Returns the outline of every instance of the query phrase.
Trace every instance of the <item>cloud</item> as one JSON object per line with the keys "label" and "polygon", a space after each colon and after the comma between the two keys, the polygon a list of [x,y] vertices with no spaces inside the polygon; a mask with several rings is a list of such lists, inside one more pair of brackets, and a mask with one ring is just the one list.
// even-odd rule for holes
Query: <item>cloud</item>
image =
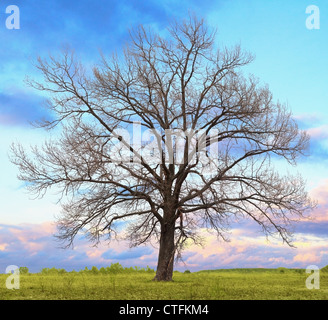
{"label": "cloud", "polygon": [[[295,231],[298,233],[302,233],[312,235],[324,236],[328,237],[328,225],[327,216],[328,210],[326,210],[326,214],[327,215],[323,216],[321,221],[320,218],[320,214],[318,217],[314,216],[314,221],[303,221],[295,225]],[[326,221],[323,220],[324,218]],[[318,209],[317,212],[319,211]]]}
{"label": "cloud", "polygon": [[263,237],[253,235],[252,239],[246,235],[240,234],[232,237],[231,242],[223,242],[219,243],[215,238],[208,238],[208,243],[205,248],[193,247],[189,248],[187,253],[194,252],[197,253],[187,257],[184,261],[185,265],[192,270],[230,268],[276,268],[282,266],[292,268],[304,268],[310,264],[314,263],[322,267],[328,263],[328,257],[326,248],[327,238],[321,239],[317,242],[313,242],[313,237],[305,235],[298,239],[296,248],[292,248],[277,242],[272,241],[268,241]]}
{"label": "cloud", "polygon": [[319,161],[326,161],[328,154],[328,127],[327,123],[328,119],[325,114],[315,113],[309,113],[305,114],[300,114],[294,118],[296,119],[300,129],[306,131],[310,137],[310,141],[309,150],[310,157],[303,158],[302,161],[309,161],[317,163]]}
{"label": "cloud", "polygon": [[105,53],[120,48],[129,38],[129,30],[140,24],[153,27],[159,30],[164,29],[173,18],[188,17],[189,11],[203,14],[210,11],[213,6],[218,6],[218,2],[206,0],[200,4],[194,0],[175,1],[171,0],[161,1],[150,0],[148,1],[128,0],[116,1],[100,0],[96,2],[88,1],[80,1],[78,6],[73,2],[61,0],[37,1],[24,1],[16,0],[20,10],[21,29],[14,33],[9,30],[4,29],[2,42],[6,44],[6,50],[0,50],[0,70],[5,69],[9,64],[17,72],[18,63],[28,63],[28,59],[46,55],[50,52],[55,53],[64,45],[69,45],[89,59],[98,58],[98,50],[102,49]]}
{"label": "cloud", "polygon": [[[0,272],[9,265],[26,266],[32,272],[37,272],[46,267],[51,267],[80,270],[86,268],[107,266],[111,263],[119,262],[125,267],[135,266],[156,268],[158,251],[150,246],[143,246],[131,249],[126,241],[118,242],[114,241],[109,244],[103,242],[95,248],[81,236],[75,243],[74,248],[65,250],[60,248],[53,236],[55,229],[55,225],[49,221],[41,224],[22,224],[16,225],[0,224]],[[295,242],[296,248],[291,248],[274,239],[268,240],[256,231],[244,225],[231,230],[231,242],[218,241],[216,237],[201,230],[206,240],[205,247],[195,246],[190,246],[183,253],[183,261],[176,265],[176,270],[183,270],[187,268],[193,271],[206,269],[229,268],[274,268],[282,266],[287,267],[299,267],[303,268],[313,263],[321,267],[328,264],[327,235],[295,234]]]}
{"label": "cloud", "polygon": [[327,139],[328,137],[328,125],[326,124],[315,127],[313,127],[308,129],[307,131],[309,135],[310,135],[312,139],[320,140],[323,139]]}
{"label": "cloud", "polygon": [[298,253],[295,257],[294,255],[293,261],[297,262],[301,262],[301,263],[305,262],[307,264],[312,263],[316,263],[320,262],[321,258],[314,253],[312,251],[311,253],[299,254]]}
{"label": "cloud", "polygon": [[318,160],[318,158],[320,158],[324,160],[326,160],[328,155],[328,125],[326,124],[322,124],[324,125],[319,125],[311,127],[308,130],[307,128],[307,132],[310,136],[310,152],[312,161],[314,160]]}
{"label": "cloud", "polygon": [[107,266],[112,262],[120,262],[123,266],[127,267],[136,265],[142,267],[150,266],[155,268],[157,257],[153,248],[149,247],[140,247],[130,250],[127,242],[120,242],[102,243],[95,247],[88,243],[84,237],[77,239],[73,248],[66,249],[62,249],[54,237],[56,230],[55,224],[51,222],[46,222],[39,224],[17,224],[19,225],[4,224],[0,224],[0,273],[5,271],[5,269],[8,265],[27,266],[31,272],[39,272],[42,268],[49,267],[64,268],[67,270],[80,270],[86,267],[90,268],[94,265],[98,267]]}
{"label": "cloud", "polygon": [[48,0],[50,1],[26,2],[20,3],[21,13],[21,27],[20,34],[11,42],[10,47],[14,50],[18,45],[18,38],[26,44],[28,49],[28,53],[35,52],[41,54],[51,51],[57,50],[62,44],[69,44],[75,48],[78,52],[83,51],[88,56],[98,52],[99,47],[105,50],[120,47],[129,36],[128,30],[133,27],[141,23],[159,25],[164,23],[174,11],[174,3],[172,2],[169,10],[165,10],[163,5],[156,1],[144,1],[130,0],[114,1],[100,0],[96,2],[86,1],[80,1],[78,6],[73,2],[69,2],[62,0]]}
{"label": "cloud", "polygon": [[[116,50],[121,50],[121,46],[130,39],[128,30],[140,24],[153,27],[158,30],[165,29],[171,19],[182,15],[187,16],[189,7],[199,10],[199,6],[196,1],[182,3],[173,1],[142,1],[132,0],[114,1],[100,0],[96,2],[88,1],[80,1],[78,6],[73,2],[61,0],[37,1],[28,2],[16,0],[21,12],[21,29],[14,33],[8,30],[3,30],[1,42],[5,43],[5,50],[0,50],[0,71],[2,75],[0,81],[0,124],[11,125],[25,125],[29,122],[49,115],[42,107],[42,98],[36,94],[28,93],[23,90],[23,79],[27,75],[34,79],[41,77],[31,63],[39,56],[46,57],[51,53],[56,56],[64,45],[74,49],[84,63],[96,64],[99,60],[99,48],[107,55]],[[12,92],[8,93],[8,87]]]}
{"label": "cloud", "polygon": [[299,114],[294,114],[293,117],[298,123],[300,127],[305,128],[311,127],[313,124],[314,123],[318,123],[323,120],[322,119],[323,115],[321,113],[320,115],[317,113],[297,113]]}
{"label": "cloud", "polygon": [[[120,50],[122,45],[129,39],[129,29],[141,23],[154,26],[163,25],[169,15],[157,1],[149,1],[145,2],[125,0],[121,1],[114,1],[100,0],[96,2],[88,1],[80,1],[78,6],[73,2],[61,0],[37,1],[17,1],[16,5],[20,7],[20,30],[7,30],[5,26],[1,27],[1,41],[3,48],[0,52],[0,93],[11,86],[18,85],[23,88],[23,80],[27,74],[35,79],[36,71],[32,64],[38,56],[47,57],[50,53],[56,56],[64,45],[74,48],[77,53],[86,63],[90,62],[94,63],[99,61],[99,48],[107,55],[114,50]],[[5,113],[1,111],[1,122],[9,123],[13,121],[11,114]],[[10,97],[6,94],[2,99],[15,106],[18,98]],[[1,21],[7,17],[0,13]],[[24,101],[23,95],[19,102]],[[32,99],[31,103],[36,102]],[[6,6],[5,2],[2,6]]]}
{"label": "cloud", "polygon": [[101,257],[107,260],[119,260],[136,259],[140,259],[145,256],[151,254],[155,251],[150,249],[152,248],[146,247],[138,247],[122,252],[118,252],[112,249],[110,249],[105,252],[101,255]]}
{"label": "cloud", "polygon": [[[38,56],[47,57],[50,53],[56,56],[64,45],[74,49],[84,63],[96,64],[99,60],[99,48],[106,55],[116,50],[120,51],[122,46],[130,39],[129,30],[140,24],[153,27],[159,31],[165,29],[173,18],[187,17],[189,10],[199,13],[210,10],[213,5],[212,1],[206,0],[201,5],[196,1],[185,1],[179,2],[168,0],[161,2],[153,0],[147,1],[130,0],[114,1],[100,0],[96,2],[88,1],[80,1],[78,6],[73,2],[61,0],[37,1],[16,1],[20,9],[21,29],[14,32],[3,28],[1,42],[5,44],[5,50],[0,50],[0,71],[1,75],[0,84],[0,124],[13,125],[24,125],[43,116],[50,116],[41,106],[43,101],[38,95],[23,92],[23,80],[27,74],[34,79],[40,76],[31,64]],[[8,93],[7,89],[16,85],[20,87],[12,93]]]}
{"label": "cloud", "polygon": [[0,92],[0,125],[12,126],[13,125],[21,125],[23,126],[28,125],[32,122],[43,118],[52,119],[51,115],[46,109],[42,107],[45,99],[37,95],[25,92],[19,89],[13,89],[10,93],[6,93]]}

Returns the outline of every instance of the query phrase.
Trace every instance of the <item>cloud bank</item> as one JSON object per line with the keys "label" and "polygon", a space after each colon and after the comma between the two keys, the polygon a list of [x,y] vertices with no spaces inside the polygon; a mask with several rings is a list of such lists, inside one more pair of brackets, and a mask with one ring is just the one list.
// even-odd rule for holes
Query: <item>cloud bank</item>
{"label": "cloud bank", "polygon": [[[328,264],[328,250],[327,246],[328,232],[322,226],[323,213],[320,208],[317,212],[318,220],[308,225],[308,222],[300,222],[295,233],[293,242],[295,248],[289,247],[278,239],[267,238],[261,234],[256,226],[248,221],[232,227],[230,238],[230,242],[219,241],[214,234],[210,234],[201,229],[205,242],[203,247],[194,245],[187,247],[183,254],[183,261],[178,263],[175,268],[181,271],[188,269],[193,271],[224,268],[276,268],[281,266],[291,268],[306,268],[310,263],[322,267]],[[47,222],[39,224],[24,224],[14,225],[4,224],[0,225],[0,272],[5,272],[5,268],[9,265],[25,266],[29,268],[30,272],[39,272],[42,268],[49,267],[64,268],[69,271],[73,270],[80,270],[91,266],[105,267],[113,263],[119,262],[125,267],[135,266],[144,267],[149,266],[156,269],[158,250],[151,246],[142,246],[134,248],[129,248],[129,244],[125,241],[106,243],[101,243],[95,248],[82,237],[76,239],[74,247],[67,249],[60,248],[59,244],[53,236],[56,231],[55,223]],[[328,220],[325,215],[324,220]]]}

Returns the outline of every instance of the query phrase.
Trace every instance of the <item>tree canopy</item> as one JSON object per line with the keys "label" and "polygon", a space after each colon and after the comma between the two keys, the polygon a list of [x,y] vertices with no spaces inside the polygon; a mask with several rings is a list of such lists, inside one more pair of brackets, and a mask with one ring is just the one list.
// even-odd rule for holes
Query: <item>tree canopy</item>
{"label": "tree canopy", "polygon": [[241,69],[253,60],[253,56],[237,46],[230,48],[216,48],[215,43],[215,32],[210,31],[203,20],[192,17],[186,21],[172,23],[164,37],[142,26],[131,31],[131,40],[120,54],[102,55],[99,63],[90,70],[78,61],[74,52],[66,50],[60,57],[39,58],[36,66],[43,76],[43,82],[27,81],[31,86],[50,95],[47,107],[54,115],[54,120],[42,121],[37,125],[50,130],[60,125],[62,133],[58,139],[46,141],[41,148],[33,147],[30,156],[20,144],[13,145],[11,159],[20,169],[19,179],[28,182],[27,189],[41,195],[54,185],[60,189],[66,200],[62,205],[62,215],[58,218],[59,238],[70,244],[79,232],[85,232],[91,241],[97,242],[101,238],[114,236],[117,221],[126,221],[126,235],[133,246],[156,240],[160,246],[156,280],[171,280],[174,257],[178,256],[188,239],[199,242],[197,231],[201,228],[213,230],[224,240],[230,222],[245,217],[253,219],[267,235],[279,235],[284,242],[291,245],[291,229],[292,221],[303,216],[313,205],[307,194],[302,176],[283,175],[275,169],[274,158],[285,159],[288,164],[295,165],[298,157],[304,155],[310,137],[301,130],[284,104],[274,102],[269,88],[253,76],[245,76]]}

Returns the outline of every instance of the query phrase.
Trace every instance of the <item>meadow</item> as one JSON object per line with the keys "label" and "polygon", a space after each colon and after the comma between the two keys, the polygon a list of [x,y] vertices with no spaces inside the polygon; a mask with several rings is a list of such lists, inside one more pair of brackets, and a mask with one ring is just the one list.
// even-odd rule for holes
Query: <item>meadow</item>
{"label": "meadow", "polygon": [[156,282],[152,281],[155,274],[154,270],[147,268],[124,268],[117,263],[99,270],[95,267],[89,270],[67,272],[63,269],[44,269],[38,273],[30,273],[22,268],[20,275],[20,288],[9,290],[5,285],[7,274],[0,274],[0,300],[7,300],[147,300],[328,300],[328,273],[320,271],[320,289],[307,289],[305,282],[309,275],[303,269],[288,269],[284,268],[272,269],[228,269],[193,272],[182,272],[174,271],[173,282]]}

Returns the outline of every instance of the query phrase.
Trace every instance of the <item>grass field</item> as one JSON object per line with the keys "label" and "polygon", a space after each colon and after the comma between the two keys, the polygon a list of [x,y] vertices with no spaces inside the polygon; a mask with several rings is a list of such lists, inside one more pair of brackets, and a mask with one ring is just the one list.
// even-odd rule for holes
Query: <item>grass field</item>
{"label": "grass field", "polygon": [[0,290],[0,300],[34,299],[32,300],[46,299],[56,300],[63,299],[76,300],[83,299],[106,300],[110,299],[121,300],[238,300],[261,300],[265,299],[274,300],[297,300],[301,299],[310,300],[328,300],[328,273],[320,272],[320,289],[307,289],[305,283],[306,279],[309,275],[303,270],[298,270],[279,268],[277,269],[238,269],[203,271],[191,273],[174,272],[174,281],[166,283],[151,281],[155,274],[152,270],[136,270],[113,272],[94,272],[90,271],[76,272],[67,272],[63,270],[54,272],[44,272],[20,275],[20,288],[10,290],[6,288],[5,284],[8,274],[0,274],[0,280],[2,284]]}

